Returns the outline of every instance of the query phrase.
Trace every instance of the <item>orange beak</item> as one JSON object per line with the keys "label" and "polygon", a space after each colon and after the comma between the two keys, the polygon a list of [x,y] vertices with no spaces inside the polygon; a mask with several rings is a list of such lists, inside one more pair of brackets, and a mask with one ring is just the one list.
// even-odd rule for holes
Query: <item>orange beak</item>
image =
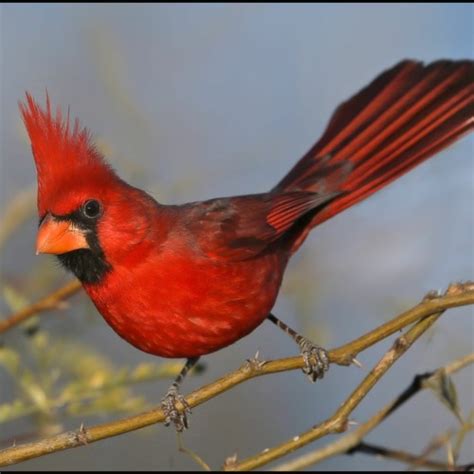
{"label": "orange beak", "polygon": [[56,220],[52,215],[48,214],[43,221],[38,231],[36,245],[36,254],[44,253],[55,254],[63,254],[78,249],[89,248],[84,232],[74,226],[71,222],[63,220]]}

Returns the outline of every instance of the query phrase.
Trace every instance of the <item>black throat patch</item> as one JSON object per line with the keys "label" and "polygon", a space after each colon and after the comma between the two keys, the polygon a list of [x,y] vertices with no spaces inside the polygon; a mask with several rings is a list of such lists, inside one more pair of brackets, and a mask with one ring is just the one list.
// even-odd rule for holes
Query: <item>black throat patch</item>
{"label": "black throat patch", "polygon": [[79,249],[63,254],[57,256],[61,264],[68,270],[75,274],[75,275],[82,283],[91,284],[95,284],[100,283],[102,279],[111,268],[110,264],[106,261],[105,257],[96,254],[92,251],[88,249]]}
{"label": "black throat patch", "polygon": [[87,219],[79,210],[70,214],[62,216],[52,215],[57,220],[65,220],[73,222],[75,226],[85,231],[86,240],[90,248],[88,249],[80,249],[58,255],[57,256],[62,266],[73,273],[82,283],[89,284],[96,284],[100,283],[106,273],[110,271],[112,267],[108,262],[100,245],[97,233],[97,220]]}

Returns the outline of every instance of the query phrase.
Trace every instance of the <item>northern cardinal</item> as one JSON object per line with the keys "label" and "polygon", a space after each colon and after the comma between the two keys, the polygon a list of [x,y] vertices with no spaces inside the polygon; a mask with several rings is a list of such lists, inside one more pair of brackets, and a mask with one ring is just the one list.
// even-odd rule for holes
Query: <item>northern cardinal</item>
{"label": "northern cardinal", "polygon": [[[186,364],[162,401],[168,423],[173,422],[179,431],[186,427],[188,408],[178,388],[186,373],[200,357],[234,343],[268,319],[289,333],[300,346],[306,365],[304,370],[312,380],[322,376],[329,366],[326,351],[295,332],[271,313],[287,263],[303,242],[312,228],[372,194],[450,144],[473,127],[474,62],[441,60],[427,65],[413,60],[405,60],[379,75],[374,81],[336,109],[322,137],[274,188],[264,193],[173,205],[161,205],[145,192],[128,184],[119,177],[96,149],[87,130],[63,117],[60,110],[53,114],[48,96],[43,110],[27,92],[25,103],[20,103],[21,113],[31,141],[38,179],[38,209],[40,224],[37,239],[37,253],[55,253],[63,265],[75,274],[105,320],[124,339],[142,351],[168,358],[187,358]],[[178,399],[184,406],[177,410]]]}

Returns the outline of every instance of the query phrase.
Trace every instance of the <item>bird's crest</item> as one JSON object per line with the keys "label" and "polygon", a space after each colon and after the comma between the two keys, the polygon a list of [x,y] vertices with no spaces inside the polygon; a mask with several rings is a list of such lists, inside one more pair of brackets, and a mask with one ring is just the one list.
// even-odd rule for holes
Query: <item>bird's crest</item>
{"label": "bird's crest", "polygon": [[68,110],[67,115],[64,119],[61,109],[58,107],[55,114],[52,113],[50,99],[46,92],[46,109],[41,108],[27,91],[25,103],[19,102],[20,111],[30,139],[38,177],[38,210],[41,217],[46,210],[50,196],[71,181],[72,177],[78,185],[81,180],[87,179],[105,183],[117,178],[113,170],[96,148],[92,140],[91,135],[87,128],[82,127],[76,118],[72,126]]}

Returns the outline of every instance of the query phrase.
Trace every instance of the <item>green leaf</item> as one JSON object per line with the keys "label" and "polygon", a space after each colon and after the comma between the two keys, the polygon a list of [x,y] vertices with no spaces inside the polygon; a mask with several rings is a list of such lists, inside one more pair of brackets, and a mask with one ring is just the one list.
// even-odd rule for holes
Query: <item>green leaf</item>
{"label": "green leaf", "polygon": [[18,373],[19,369],[20,355],[15,351],[7,347],[0,347],[0,363],[10,374],[15,375]]}
{"label": "green leaf", "polygon": [[10,403],[4,403],[0,405],[0,424],[17,418],[23,416],[27,415],[34,411],[31,406],[29,406],[21,400],[17,399]]}
{"label": "green leaf", "polygon": [[[5,284],[2,288],[2,294],[4,299],[6,303],[9,307],[11,311],[15,312],[19,311],[30,304],[30,301],[17,290],[9,285]],[[23,328],[32,328],[37,326],[39,319],[37,315],[33,315],[25,321],[22,325]]]}
{"label": "green leaf", "polygon": [[3,296],[5,301],[12,311],[19,311],[28,304],[28,300],[21,295],[17,290],[12,287],[8,285],[4,285],[2,289]]}

